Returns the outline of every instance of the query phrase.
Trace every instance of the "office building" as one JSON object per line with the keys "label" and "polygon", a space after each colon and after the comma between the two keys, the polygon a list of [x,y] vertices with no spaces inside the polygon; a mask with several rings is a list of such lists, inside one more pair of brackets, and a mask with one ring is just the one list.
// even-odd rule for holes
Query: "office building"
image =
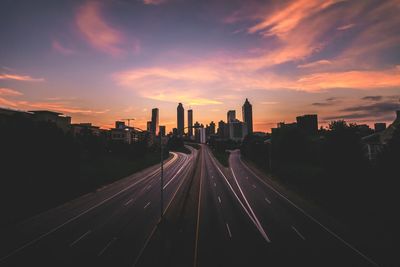
{"label": "office building", "polygon": [[177,125],[178,135],[183,136],[184,134],[184,109],[182,103],[179,103],[177,109]]}
{"label": "office building", "polygon": [[157,108],[153,108],[152,110],[151,125],[150,132],[154,134],[154,135],[158,135],[159,127],[159,109]]}
{"label": "office building", "polygon": [[188,111],[188,135],[189,137],[193,136],[193,111],[194,110],[190,109]]}
{"label": "office building", "polygon": [[307,114],[309,115],[305,115],[296,117],[297,125],[297,127],[305,133],[310,135],[314,135],[317,134],[318,130],[318,121],[317,114]]}
{"label": "office building", "polygon": [[227,123],[229,123],[235,120],[236,120],[236,111],[234,110],[229,110],[227,113]]}
{"label": "office building", "polygon": [[253,128],[252,111],[252,106],[248,100],[247,97],[242,107],[242,112],[243,122],[246,123],[247,127],[247,130],[248,134],[252,134],[253,132]]}
{"label": "office building", "polygon": [[163,137],[166,135],[166,126],[162,125],[160,125],[159,128],[159,135]]}

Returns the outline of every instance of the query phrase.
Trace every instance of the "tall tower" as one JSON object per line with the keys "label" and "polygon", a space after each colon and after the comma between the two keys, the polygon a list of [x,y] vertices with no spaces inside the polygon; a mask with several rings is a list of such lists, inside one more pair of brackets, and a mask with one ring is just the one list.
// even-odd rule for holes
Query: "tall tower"
{"label": "tall tower", "polygon": [[159,129],[159,109],[157,108],[153,108],[152,111],[151,125],[151,129],[150,130],[153,134],[158,135]]}
{"label": "tall tower", "polygon": [[179,135],[183,136],[184,132],[184,109],[182,103],[179,103],[177,109],[177,125],[178,135]]}
{"label": "tall tower", "polygon": [[188,111],[188,134],[190,137],[193,136],[193,111],[194,110],[190,109]]}
{"label": "tall tower", "polygon": [[252,134],[253,132],[253,127],[252,110],[252,106],[248,100],[247,97],[242,107],[242,110],[243,122],[245,122],[247,126],[247,132],[248,134]]}

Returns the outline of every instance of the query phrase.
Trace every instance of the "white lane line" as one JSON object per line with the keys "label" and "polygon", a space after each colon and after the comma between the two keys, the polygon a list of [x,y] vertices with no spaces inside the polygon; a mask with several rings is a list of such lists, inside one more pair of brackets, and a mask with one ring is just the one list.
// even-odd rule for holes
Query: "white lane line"
{"label": "white lane line", "polygon": [[260,229],[266,235],[264,236],[268,243],[270,240],[268,236],[262,226],[259,220],[255,214],[248,201],[242,190],[242,189],[239,184],[235,174],[232,168],[230,168],[233,175],[234,180],[238,187],[240,192],[244,199],[246,204],[250,211],[253,216],[254,219],[257,223]]}
{"label": "white lane line", "polygon": [[216,187],[216,183],[214,181],[214,187]]}
{"label": "white lane line", "polygon": [[[132,266],[135,267],[138,263],[143,253],[159,225],[159,224],[161,221],[161,219],[159,219],[148,236],[147,238],[134,261]],[[176,195],[181,188],[183,183],[185,182],[185,179],[181,179],[181,180],[176,190],[172,196],[169,202],[165,208],[163,212],[163,214],[165,214],[169,208]]]}
{"label": "white lane line", "polygon": [[232,238],[232,236],[230,228],[227,222],[226,224],[227,230],[230,238]]}
{"label": "white lane line", "polygon": [[306,211],[299,207],[294,203],[278,191],[272,186],[263,180],[257,175],[245,164],[244,164],[239,155],[239,159],[241,163],[250,173],[265,185],[281,197],[311,220],[322,228],[333,236],[340,241],[349,248],[355,252],[367,261],[371,263],[373,265],[378,267],[379,265],[360,251],[343,239],[338,235],[325,226],[312,216],[307,213]]}
{"label": "white lane line", "polygon": [[116,241],[117,238],[115,236],[103,249],[99,252],[97,256],[99,257],[106,251],[108,247],[110,247],[112,243]]}
{"label": "white lane line", "polygon": [[290,227],[298,234],[298,237],[299,235],[301,239],[305,240],[305,237],[293,226]]}
{"label": "white lane line", "polygon": [[181,167],[171,179],[164,185],[163,189],[165,189],[178,175],[184,167],[186,167],[191,160],[186,157],[185,160],[184,164]]}
{"label": "white lane line", "polygon": [[253,184],[252,187],[255,188],[257,187]]}
{"label": "white lane line", "polygon": [[144,207],[145,210],[151,203],[152,202],[148,202]]}
{"label": "white lane line", "polygon": [[224,179],[227,184],[229,188],[232,192],[241,206],[255,226],[266,241],[270,243],[271,241],[266,234],[262,227],[259,226],[253,217],[252,217],[247,209],[242,202],[233,188],[229,182],[226,177],[218,166],[214,159],[211,155],[209,151],[208,153],[210,158],[211,158],[212,162]]}
{"label": "white lane line", "polygon": [[73,246],[86,236],[92,232],[90,230],[88,231],[81,236],[80,237],[70,244],[70,248],[71,247]]}
{"label": "white lane line", "polygon": [[131,199],[124,204],[124,206],[126,206],[130,204],[133,200],[133,198]]}
{"label": "white lane line", "polygon": [[[32,245],[47,236],[55,232],[69,223],[74,221],[82,216],[98,207],[112,199],[122,193],[130,189],[136,185],[147,179],[148,179],[160,172],[160,168],[158,168],[146,176],[145,176],[134,183],[128,186],[114,194],[88,209],[73,217],[61,224],[47,232],[32,240],[26,243],[20,247],[12,251],[8,254],[1,258],[0,261],[1,262],[22,250]],[[175,162],[178,156],[179,155],[173,152],[169,153],[173,154],[173,158],[166,163],[165,167],[170,165],[174,162]]]}
{"label": "white lane line", "polygon": [[150,183],[146,188],[146,190],[150,189],[152,185]]}
{"label": "white lane line", "polygon": [[265,196],[265,201],[269,204],[271,204],[271,201],[266,197]]}
{"label": "white lane line", "polygon": [[221,199],[219,195],[218,198],[219,203],[221,203]]}

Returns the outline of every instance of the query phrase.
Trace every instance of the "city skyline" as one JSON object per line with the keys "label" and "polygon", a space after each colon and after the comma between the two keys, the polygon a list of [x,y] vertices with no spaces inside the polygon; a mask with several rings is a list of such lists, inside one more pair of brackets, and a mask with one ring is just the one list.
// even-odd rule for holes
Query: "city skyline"
{"label": "city skyline", "polygon": [[350,122],[366,123],[372,127],[375,122],[391,122],[394,118],[393,111],[399,109],[400,63],[397,47],[400,41],[399,1],[329,1],[325,3],[318,1],[200,1],[181,1],[177,0],[147,1],[61,1],[45,3],[28,2],[23,5],[15,5],[13,1],[2,1],[0,22],[3,26],[0,33],[4,41],[0,45],[0,106],[20,110],[52,110],[72,117],[74,123],[89,122],[104,128],[112,128],[115,120],[135,117],[134,125],[145,129],[152,106],[160,109],[160,122],[170,130],[176,126],[175,103],[182,102],[185,107],[193,107],[196,121],[209,122],[225,118],[227,109],[240,111],[245,96],[252,102],[254,131],[268,131],[280,121],[292,122],[298,114],[318,114],[321,126],[340,118]]}

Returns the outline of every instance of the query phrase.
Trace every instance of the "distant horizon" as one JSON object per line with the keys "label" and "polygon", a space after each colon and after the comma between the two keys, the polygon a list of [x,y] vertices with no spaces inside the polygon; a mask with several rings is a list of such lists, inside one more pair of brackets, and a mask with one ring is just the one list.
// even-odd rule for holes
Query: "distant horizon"
{"label": "distant horizon", "polygon": [[392,123],[396,110],[400,109],[400,55],[397,50],[400,43],[400,21],[398,0],[373,1],[328,1],[324,3],[318,0],[282,1],[235,0],[209,1],[182,0],[92,1],[51,1],[44,3],[25,1],[19,4],[7,0],[1,2],[0,17],[2,42],[0,46],[0,107],[27,110],[41,109],[57,111],[72,117],[74,123],[90,122],[103,128],[109,128],[120,118],[136,117],[135,124],[140,128],[146,128],[146,123],[151,117],[151,108],[160,108],[160,125],[165,125],[168,133],[176,124],[176,104],[182,101],[186,112],[189,106],[194,110],[194,121],[207,123],[224,119],[228,110],[235,109],[241,120],[241,107],[246,96],[253,105],[254,131],[269,132],[279,122],[293,122],[297,115],[318,114],[320,124],[326,126],[329,121],[340,119],[372,126],[376,122]]}

